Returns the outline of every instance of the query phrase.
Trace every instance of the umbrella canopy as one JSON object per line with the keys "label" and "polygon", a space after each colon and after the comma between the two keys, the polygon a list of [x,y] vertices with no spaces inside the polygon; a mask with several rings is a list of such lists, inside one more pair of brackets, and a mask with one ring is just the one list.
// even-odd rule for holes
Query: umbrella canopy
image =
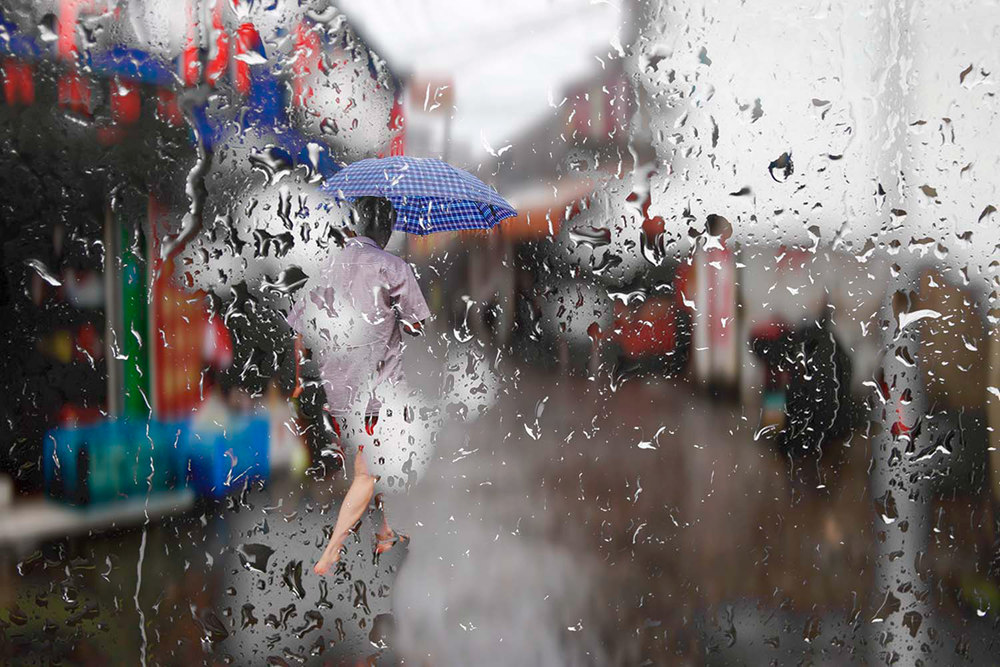
{"label": "umbrella canopy", "polygon": [[420,235],[449,231],[490,229],[503,220],[517,215],[517,211],[491,188],[474,176],[437,159],[395,156],[360,160],[342,169],[325,182],[323,189],[340,200],[351,201],[364,196],[382,197],[391,201],[397,212],[395,230]]}

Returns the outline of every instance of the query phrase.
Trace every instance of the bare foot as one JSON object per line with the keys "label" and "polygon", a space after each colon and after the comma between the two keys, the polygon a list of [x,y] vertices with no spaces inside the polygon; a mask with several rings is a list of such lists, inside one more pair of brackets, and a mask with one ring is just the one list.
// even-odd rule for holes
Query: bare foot
{"label": "bare foot", "polygon": [[329,556],[325,553],[319,560],[314,567],[314,572],[319,575],[326,575],[337,565],[340,559],[340,554],[339,550],[334,554]]}
{"label": "bare foot", "polygon": [[396,541],[394,537],[387,538],[382,538],[378,539],[375,550],[376,554],[382,554],[388,551],[395,545]]}
{"label": "bare foot", "polygon": [[401,541],[405,541],[408,537],[396,533],[390,529],[388,533],[376,535],[377,542],[376,545],[375,553],[380,555],[388,551]]}

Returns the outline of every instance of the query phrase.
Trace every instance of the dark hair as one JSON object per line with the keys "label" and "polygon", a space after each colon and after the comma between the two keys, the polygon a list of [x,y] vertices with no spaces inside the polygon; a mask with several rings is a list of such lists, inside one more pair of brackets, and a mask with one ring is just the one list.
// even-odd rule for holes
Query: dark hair
{"label": "dark hair", "polygon": [[370,196],[364,196],[357,199],[352,203],[355,214],[355,232],[360,235],[369,237],[383,248],[391,236],[396,219],[396,212],[391,202],[386,198]]}

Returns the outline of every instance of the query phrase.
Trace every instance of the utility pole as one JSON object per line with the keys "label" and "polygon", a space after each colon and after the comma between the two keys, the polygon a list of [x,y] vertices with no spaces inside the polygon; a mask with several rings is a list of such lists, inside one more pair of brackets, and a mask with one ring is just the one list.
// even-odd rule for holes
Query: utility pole
{"label": "utility pole", "polygon": [[[861,620],[867,627],[867,659],[869,664],[931,664],[935,620],[926,573],[920,571],[930,543],[931,517],[929,484],[915,455],[931,436],[927,427],[919,428],[928,408],[920,367],[919,328],[904,315],[913,309],[912,298],[920,283],[915,259],[899,255],[888,260],[897,262],[885,294],[879,320],[883,353],[872,421],[877,430],[872,442],[869,486],[874,504],[874,584],[871,608]],[[912,61],[911,24],[912,0],[895,0],[887,5],[884,18],[876,28],[881,46],[878,60],[888,68],[877,93],[880,120],[870,141],[883,148],[875,162],[878,176],[876,213],[884,222],[876,237],[883,251],[896,239],[905,245],[913,227],[892,221],[892,209],[916,210],[907,204],[909,194],[907,176],[913,169],[908,133],[909,109],[915,102],[906,64]]]}

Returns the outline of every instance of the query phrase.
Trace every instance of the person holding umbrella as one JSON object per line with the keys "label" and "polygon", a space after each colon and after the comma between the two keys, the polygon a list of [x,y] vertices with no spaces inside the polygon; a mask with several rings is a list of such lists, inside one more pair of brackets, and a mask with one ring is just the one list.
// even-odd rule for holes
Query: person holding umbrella
{"label": "person holding umbrella", "polygon": [[[412,270],[404,260],[384,250],[394,230],[423,235],[436,232],[491,228],[502,220],[516,215],[516,211],[489,187],[470,174],[438,160],[426,158],[392,157],[362,160],[343,169],[326,182],[324,189],[337,199],[353,203],[355,229],[343,248],[334,252],[316,278],[310,279],[288,315],[288,321],[317,358],[334,430],[341,439],[345,454],[353,452],[353,479],[342,504],[330,540],[313,570],[322,576],[339,562],[344,542],[372,501],[376,482],[369,447],[377,444],[376,431],[384,393],[402,382],[402,334],[419,335],[430,312]],[[376,555],[392,547],[397,538],[384,519],[377,535]]]}

